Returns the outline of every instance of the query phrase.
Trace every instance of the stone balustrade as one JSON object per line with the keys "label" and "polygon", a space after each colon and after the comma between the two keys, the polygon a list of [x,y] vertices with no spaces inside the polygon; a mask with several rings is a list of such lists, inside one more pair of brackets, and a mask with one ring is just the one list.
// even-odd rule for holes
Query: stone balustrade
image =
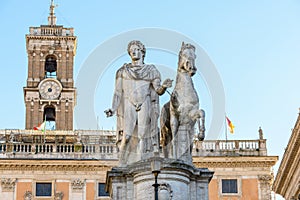
{"label": "stone balustrade", "polygon": [[[115,131],[103,130],[85,130],[63,131],[51,131],[47,130],[46,132],[29,130],[8,129],[4,130],[0,130],[0,158],[58,158],[71,159],[75,158],[86,159],[117,159],[117,154],[118,150],[116,144],[116,138]],[[266,139],[260,139],[258,140],[214,140],[194,141],[193,156],[267,156]]]}
{"label": "stone balustrade", "polygon": [[60,131],[47,131],[44,134],[42,131],[7,129],[5,130],[0,130],[0,158],[42,158],[57,159],[61,158],[68,159],[117,159],[117,147],[115,144],[115,131],[93,130]]}
{"label": "stone balustrade", "polygon": [[72,36],[74,35],[74,31],[73,28],[65,28],[62,26],[43,26],[39,27],[30,27],[30,29],[29,31],[30,35],[43,36]]}
{"label": "stone balustrade", "polygon": [[105,145],[93,144],[89,145],[77,144],[36,144],[0,143],[0,158],[28,158],[32,159],[35,158],[39,158],[60,159],[58,158],[71,159],[77,158],[84,159],[117,159],[117,149],[115,145]]}
{"label": "stone balustrade", "polygon": [[262,139],[258,140],[209,140],[199,141],[195,140],[194,145],[193,152],[193,156],[227,156],[225,155],[232,156],[266,156],[267,154],[266,141],[265,139]]}

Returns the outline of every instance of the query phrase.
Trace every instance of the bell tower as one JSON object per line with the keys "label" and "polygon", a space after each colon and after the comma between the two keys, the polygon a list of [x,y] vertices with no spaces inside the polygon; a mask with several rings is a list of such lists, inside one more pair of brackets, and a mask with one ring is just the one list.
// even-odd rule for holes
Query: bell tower
{"label": "bell tower", "polygon": [[29,32],[26,36],[26,47],[28,58],[28,69],[27,84],[24,88],[24,98],[26,109],[26,123],[25,128],[30,129],[41,124],[45,120],[51,124],[52,129],[61,130],[73,130],[73,113],[76,102],[76,88],[74,87],[73,70],[77,44],[77,38],[74,34],[74,28],[66,28],[61,25],[56,25],[55,6],[53,0],[51,0],[50,11],[48,18],[48,25],[41,25],[38,27],[30,27]]}

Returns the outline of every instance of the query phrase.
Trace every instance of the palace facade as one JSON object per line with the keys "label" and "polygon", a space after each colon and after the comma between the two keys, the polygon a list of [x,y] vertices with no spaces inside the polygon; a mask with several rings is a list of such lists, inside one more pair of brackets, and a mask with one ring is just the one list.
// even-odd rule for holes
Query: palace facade
{"label": "palace facade", "polygon": [[[104,189],[106,177],[106,172],[118,164],[116,141],[115,131],[88,130],[62,131],[57,130],[44,133],[40,131],[24,130],[0,130],[1,141],[0,146],[1,155],[0,170],[1,178],[0,199],[14,199],[18,200],[29,199],[85,200],[104,199],[110,199]],[[271,169],[275,164],[278,158],[277,156],[267,156],[266,139],[259,139],[257,140],[231,140],[227,141],[223,140],[206,141],[200,142],[195,140],[195,146],[193,150],[193,159],[195,167],[204,168],[208,168],[214,172],[214,176],[209,185],[209,200],[225,199],[264,200],[271,199],[271,190],[273,179],[273,175]]]}

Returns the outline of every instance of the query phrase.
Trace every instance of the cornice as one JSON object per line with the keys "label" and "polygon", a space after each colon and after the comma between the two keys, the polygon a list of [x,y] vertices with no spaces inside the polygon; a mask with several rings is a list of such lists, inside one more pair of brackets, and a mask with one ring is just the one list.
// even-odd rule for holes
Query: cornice
{"label": "cornice", "polygon": [[195,166],[199,168],[227,168],[248,167],[271,167],[275,165],[278,160],[278,156],[263,156],[255,157],[251,156],[247,157],[248,156],[245,156],[241,157],[194,157],[193,160]]}
{"label": "cornice", "polygon": [[46,159],[40,160],[21,160],[17,159],[15,160],[0,160],[0,170],[5,171],[3,170],[32,171],[39,171],[37,170],[46,171],[107,171],[111,169],[113,167],[117,165],[117,160],[101,160],[97,161],[93,160],[44,160]]}
{"label": "cornice", "polygon": [[[39,159],[35,160],[19,159],[2,159],[0,162],[0,170],[15,170],[30,171],[41,170],[45,171],[60,170],[64,171],[66,170],[70,171],[74,170],[79,171],[106,171],[117,165],[118,161],[116,160],[63,160],[65,159],[57,160],[53,160]],[[274,166],[278,159],[278,156],[268,156],[264,157],[207,157],[195,157],[193,162],[196,167],[201,168],[216,168],[220,167],[224,168],[245,167],[270,167]]]}
{"label": "cornice", "polygon": [[29,39],[47,40],[75,40],[73,41],[77,40],[77,37],[75,36],[59,36],[43,35],[26,35],[26,38]]}

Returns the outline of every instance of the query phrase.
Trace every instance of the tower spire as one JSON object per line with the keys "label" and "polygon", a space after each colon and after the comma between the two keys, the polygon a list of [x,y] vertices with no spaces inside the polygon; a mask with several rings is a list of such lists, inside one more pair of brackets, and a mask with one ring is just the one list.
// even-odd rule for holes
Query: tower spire
{"label": "tower spire", "polygon": [[54,11],[54,10],[56,6],[54,4],[54,0],[51,0],[50,8],[50,12],[48,18],[48,25],[51,26],[56,26],[56,17]]}

